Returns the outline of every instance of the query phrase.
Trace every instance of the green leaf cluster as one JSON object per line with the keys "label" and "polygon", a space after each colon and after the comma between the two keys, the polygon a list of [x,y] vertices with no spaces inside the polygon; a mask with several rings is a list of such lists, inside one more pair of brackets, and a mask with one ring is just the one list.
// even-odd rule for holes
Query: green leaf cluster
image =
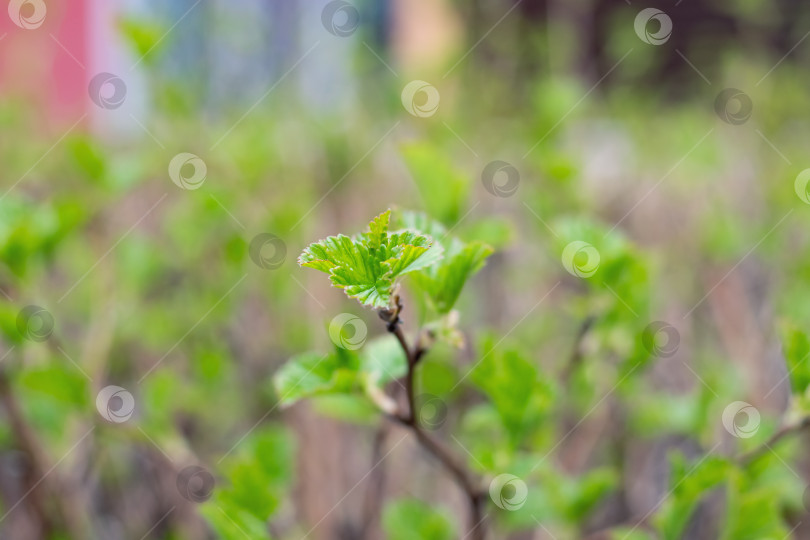
{"label": "green leaf cluster", "polygon": [[255,434],[243,442],[239,454],[228,460],[214,490],[213,497],[202,506],[201,511],[218,535],[225,540],[243,539],[247,534],[252,539],[271,540],[267,526],[268,520],[278,509],[290,484],[293,459],[293,445],[287,433],[280,428],[269,428]]}
{"label": "green leaf cluster", "polygon": [[414,284],[426,293],[433,306],[439,314],[446,314],[453,308],[467,280],[484,266],[485,261],[493,252],[491,247],[481,242],[475,241],[467,243],[449,235],[446,229],[439,223],[428,218],[425,214],[413,212],[402,212],[399,221],[403,227],[422,231],[434,238],[437,244],[431,249],[444,254],[443,258],[435,264],[425,267],[412,275],[411,279]]}
{"label": "green leaf cluster", "polygon": [[377,308],[389,307],[391,291],[397,277],[419,269],[434,262],[441,257],[441,251],[433,250],[427,255],[433,242],[430,237],[412,230],[389,232],[390,209],[371,220],[368,232],[352,237],[343,235],[331,236],[306,248],[298,259],[300,265],[328,273],[334,286],[342,289],[351,298],[355,298],[363,304]]}
{"label": "green leaf cluster", "polygon": [[465,243],[449,236],[444,226],[422,214],[403,211],[396,220],[399,230],[390,232],[391,211],[387,210],[371,221],[367,232],[351,237],[343,235],[331,236],[306,248],[298,259],[300,265],[328,273],[334,286],[343,289],[348,296],[374,308],[390,308],[392,290],[397,278],[410,273],[414,284],[425,293],[439,314],[448,313],[456,302],[466,281],[482,267],[492,248],[480,242]]}

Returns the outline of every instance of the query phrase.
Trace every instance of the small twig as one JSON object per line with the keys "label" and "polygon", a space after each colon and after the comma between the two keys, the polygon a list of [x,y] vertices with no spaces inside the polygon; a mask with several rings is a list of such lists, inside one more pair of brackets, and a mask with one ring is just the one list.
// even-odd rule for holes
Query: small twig
{"label": "small twig", "polygon": [[[7,374],[0,369],[0,401],[5,407],[10,425],[21,451],[30,459],[29,491],[32,508],[41,522],[43,537],[47,537],[55,530],[54,517],[71,538],[84,538],[84,527],[70,505],[69,499],[57,477],[49,474],[48,460],[44,447],[25,417],[13,391],[11,382]],[[48,510],[49,506],[46,493],[52,495],[57,516],[52,516]]]}
{"label": "small twig", "polygon": [[741,454],[734,459],[741,465],[745,465],[753,461],[762,455],[783,439],[794,434],[796,434],[810,427],[810,415],[802,419],[797,423],[786,426],[784,426],[775,433],[765,442],[759,446],[747,452]]}
{"label": "small twig", "polygon": [[583,341],[598,318],[594,315],[588,315],[582,322],[579,327],[569,359],[562,373],[561,378],[564,384],[568,384],[572,375],[574,374],[581,364],[583,359]]}
{"label": "small twig", "polygon": [[445,447],[427,433],[421,425],[416,411],[415,390],[415,373],[416,367],[426,351],[418,338],[414,347],[410,347],[402,329],[399,315],[402,309],[400,296],[394,295],[394,309],[380,310],[379,315],[387,324],[388,331],[396,336],[405,354],[407,362],[407,372],[405,378],[408,407],[406,412],[399,411],[388,416],[411,430],[419,443],[439,461],[464,491],[470,508],[470,523],[468,536],[472,540],[484,540],[487,532],[482,524],[484,519],[482,509],[487,493],[480,489],[467,470]]}
{"label": "small twig", "polygon": [[386,480],[386,470],[384,466],[381,462],[384,454],[385,444],[390,427],[390,424],[384,422],[378,428],[375,435],[372,451],[372,464],[380,464],[380,466],[373,468],[370,486],[366,493],[364,504],[363,517],[361,538],[366,539],[370,537],[374,525],[379,521],[380,517]]}

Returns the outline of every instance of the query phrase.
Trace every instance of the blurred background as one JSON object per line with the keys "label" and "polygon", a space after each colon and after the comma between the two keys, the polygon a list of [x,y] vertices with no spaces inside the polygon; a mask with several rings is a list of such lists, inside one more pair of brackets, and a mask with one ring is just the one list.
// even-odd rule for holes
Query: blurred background
{"label": "blurred background", "polygon": [[[517,509],[492,501],[487,511],[488,539],[810,539],[810,469],[803,432],[781,438],[778,431],[810,413],[807,396],[810,311],[810,196],[808,192],[810,5],[798,0],[681,0],[654,3],[635,0],[307,0],[118,0],[10,0],[0,22],[0,539],[446,539],[467,535],[464,498],[445,471],[399,427],[387,423],[358,395],[327,396],[282,407],[271,377],[291,355],[333,349],[327,327],[338,313],[359,316],[370,340],[386,333],[379,317],[295,262],[305,245],[331,234],[361,232],[372,217],[391,207],[425,211],[462,239],[487,241],[496,252],[465,290],[457,307],[464,347],[438,346],[425,357],[417,384],[441,404],[436,436],[484,480],[508,472],[528,488]],[[515,404],[520,377],[505,366],[499,390],[479,370],[482,351],[509,367],[517,355],[532,375],[525,399]],[[405,293],[405,330],[430,322]],[[574,241],[593,248],[568,258],[564,249]],[[753,465],[736,457],[754,451]]]}

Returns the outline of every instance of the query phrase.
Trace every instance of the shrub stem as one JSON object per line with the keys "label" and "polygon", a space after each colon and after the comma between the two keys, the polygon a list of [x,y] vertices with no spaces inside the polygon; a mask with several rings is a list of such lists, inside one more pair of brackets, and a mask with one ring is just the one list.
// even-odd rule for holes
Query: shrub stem
{"label": "shrub stem", "polygon": [[746,465],[761,456],[784,438],[800,432],[806,429],[810,428],[810,416],[806,416],[796,423],[784,426],[772,435],[766,442],[755,448],[736,457],[736,461],[742,465]]}
{"label": "shrub stem", "polygon": [[379,315],[387,324],[387,330],[397,338],[405,354],[407,362],[407,372],[405,378],[405,385],[408,403],[407,411],[398,411],[389,417],[411,430],[421,446],[435,457],[449,473],[464,492],[467,499],[470,513],[469,533],[464,537],[473,540],[484,540],[486,536],[486,529],[483,524],[483,507],[487,493],[478,487],[478,483],[464,465],[458,460],[438,441],[429,434],[420,423],[415,396],[415,368],[427,350],[418,338],[413,348],[409,344],[401,326],[401,320],[399,316],[402,306],[400,299],[396,296],[396,307],[392,310],[380,310]]}

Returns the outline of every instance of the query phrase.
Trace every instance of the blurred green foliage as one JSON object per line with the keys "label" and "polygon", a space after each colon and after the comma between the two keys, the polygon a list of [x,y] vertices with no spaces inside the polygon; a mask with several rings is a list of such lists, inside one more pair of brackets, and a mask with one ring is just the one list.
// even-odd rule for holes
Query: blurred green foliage
{"label": "blurred green foliage", "polygon": [[[637,528],[634,521],[607,524],[613,539],[686,538],[702,504],[718,499],[717,537],[729,540],[786,538],[803,513],[803,482],[787,466],[804,455],[802,445],[787,440],[747,464],[734,457],[766,442],[782,426],[810,414],[810,260],[807,256],[810,211],[792,190],[807,132],[806,73],[788,61],[758,85],[771,63],[732,55],[714,84],[676,102],[651,84],[640,88],[632,83],[654,59],[634,41],[637,51],[611,86],[594,93],[572,73],[553,73],[527,82],[528,95],[516,96],[508,78],[490,77],[470,68],[440,88],[447,95],[436,123],[407,118],[398,102],[401,81],[376,73],[348,114],[293,105],[295,89],[283,87],[236,126],[240,114],[200,119],[181,82],[151,80],[155,110],[146,120],[161,145],[146,137],[136,143],[72,132],[51,150],[55,137],[27,129],[40,120],[31,106],[6,100],[0,106],[3,129],[25,135],[5,138],[0,152],[7,180],[0,204],[0,330],[9,350],[2,364],[28,421],[56,462],[90,426],[98,452],[167,453],[172,459],[206,462],[217,480],[212,497],[198,508],[220,539],[271,538],[267,523],[281,522],[281,538],[299,538],[313,523],[291,523],[297,454],[294,434],[283,425],[282,407],[313,396],[317,412],[357,424],[370,437],[376,424],[367,395],[405,373],[401,352],[371,311],[362,312],[372,335],[360,351],[332,347],[327,328],[334,315],[361,309],[296,267],[292,256],[315,238],[363,228],[364,218],[390,206],[425,210],[425,215],[398,211],[398,226],[417,228],[443,245],[443,262],[405,277],[416,326],[430,327],[438,339],[419,369],[418,389],[440,397],[451,411],[445,426],[469,452],[468,465],[484,478],[511,473],[528,485],[528,498],[514,511],[487,506],[496,537],[542,525],[559,538],[580,538],[611,502],[626,497],[636,464],[626,452],[630,442],[653,443],[671,436],[690,441],[693,453],[674,445],[666,451],[665,488]],[[725,405],[751,393],[721,340],[707,299],[716,283],[744,260],[761,262],[772,285],[767,301],[783,321],[779,328],[791,398],[787,415],[767,408],[755,437],[730,441],[720,422]],[[456,539],[464,521],[435,499],[387,501],[381,520],[389,539]],[[711,111],[715,92],[729,81],[751,90],[756,116],[745,127],[722,124]],[[132,390],[138,405],[129,425],[107,425],[96,415],[95,396],[108,383]],[[203,189],[182,192],[167,178],[166,165],[178,151],[197,152],[209,167]],[[520,171],[518,197],[500,199],[487,192],[479,180],[485,163],[506,155]],[[680,322],[681,359],[661,357],[644,344],[649,323],[691,310]],[[284,239],[288,255],[281,268],[269,270],[252,263],[249,247],[254,236],[268,231]],[[18,327],[18,314],[27,305],[43,305],[56,321],[52,336],[45,342],[27,340]],[[560,261],[568,244],[584,241],[599,252],[599,267],[588,277],[572,276]],[[595,153],[613,139],[627,143],[614,179],[594,179]],[[655,369],[683,360],[698,377],[685,387],[664,385]],[[99,465],[102,494],[123,477],[137,476],[139,460],[131,455],[116,468]],[[123,28],[137,52],[151,51],[162,31],[129,21]],[[374,160],[365,154],[397,120],[408,128]],[[604,424],[596,442],[573,442],[578,428]],[[0,444],[5,451],[18,445],[11,425],[0,424]],[[617,29],[617,59],[635,37]],[[127,523],[134,538],[148,532],[142,523]],[[164,538],[182,537],[170,519]],[[705,274],[718,268],[722,271],[706,285]],[[160,47],[146,57],[157,63]]]}

